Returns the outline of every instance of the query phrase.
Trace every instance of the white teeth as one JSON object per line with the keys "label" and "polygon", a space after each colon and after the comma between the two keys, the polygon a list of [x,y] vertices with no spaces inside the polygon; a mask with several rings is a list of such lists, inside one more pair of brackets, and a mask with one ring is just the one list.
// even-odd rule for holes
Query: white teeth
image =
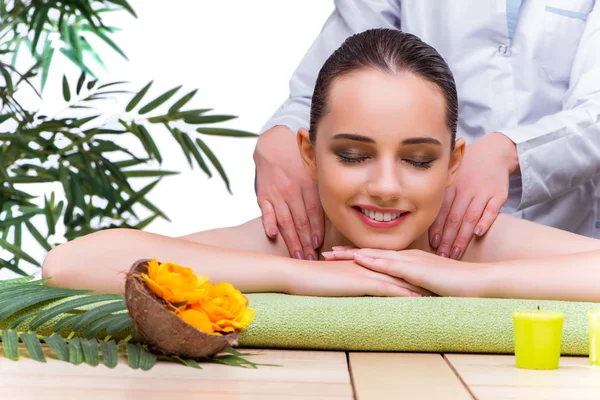
{"label": "white teeth", "polygon": [[376,212],[372,210],[368,210],[366,209],[360,208],[360,211],[364,214],[371,219],[381,222],[385,222],[393,220],[401,216],[403,214],[401,213],[395,212],[397,213],[390,213]]}

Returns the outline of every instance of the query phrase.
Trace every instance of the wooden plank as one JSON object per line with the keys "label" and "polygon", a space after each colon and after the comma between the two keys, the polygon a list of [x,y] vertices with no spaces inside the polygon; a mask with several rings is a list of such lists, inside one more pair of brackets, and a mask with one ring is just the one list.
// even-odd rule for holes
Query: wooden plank
{"label": "wooden plank", "polygon": [[588,357],[561,357],[559,369],[546,371],[527,370],[516,368],[514,356],[508,355],[488,355],[446,354],[445,356],[477,399],[481,400],[496,399],[564,399],[571,400],[600,399],[600,367],[590,366]]}
{"label": "wooden plank", "polygon": [[[54,399],[83,398],[87,400],[104,399],[141,399],[145,400],[173,398],[222,400],[227,399],[282,399],[352,399],[353,395],[345,352],[258,350],[251,349],[246,351],[261,354],[247,357],[255,362],[282,365],[277,367],[261,366],[256,369],[251,369],[204,363],[200,364],[203,369],[199,370],[168,362],[159,362],[149,371],[134,370],[128,367],[125,356],[121,356],[116,368],[110,369],[102,365],[92,367],[84,364],[76,366],[50,358],[46,364],[27,359],[23,350],[21,360],[14,362],[5,358],[0,358],[0,399]],[[47,357],[52,353],[45,349]]]}
{"label": "wooden plank", "polygon": [[391,398],[404,398],[414,400],[439,398],[457,400],[472,399],[468,391],[440,354],[408,353],[349,353],[349,360],[354,389],[357,400],[377,400]]}

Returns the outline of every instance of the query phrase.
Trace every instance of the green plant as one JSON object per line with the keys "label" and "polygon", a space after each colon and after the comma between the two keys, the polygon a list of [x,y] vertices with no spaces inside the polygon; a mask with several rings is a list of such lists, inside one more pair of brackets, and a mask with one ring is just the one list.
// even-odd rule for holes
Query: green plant
{"label": "green plant", "polygon": [[[17,361],[19,357],[19,339],[23,344],[25,349],[31,358],[40,362],[47,362],[40,342],[46,343],[58,360],[78,364],[84,362],[94,367],[101,363],[110,368],[115,368],[119,353],[126,354],[130,368],[146,370],[152,368],[157,360],[161,360],[181,363],[187,366],[202,369],[197,360],[154,354],[148,346],[131,335],[133,326],[133,322],[129,316],[122,296],[110,294],[93,294],[89,291],[60,288],[42,285],[49,279],[31,281],[32,277],[0,281],[0,335],[5,357]],[[203,362],[215,363],[248,368],[256,368],[260,365],[244,358],[252,353],[242,353],[230,347],[225,352]]]}
{"label": "green plant", "polygon": [[[152,81],[135,93],[125,89],[128,82],[99,83],[84,55],[103,68],[105,64],[90,44],[89,37],[95,35],[124,57],[124,53],[110,37],[118,29],[104,24],[101,17],[108,12],[124,10],[135,16],[135,12],[126,0],[58,0],[49,2],[41,0],[0,0],[0,75],[4,81],[0,86],[0,245],[10,256],[0,258],[0,267],[26,276],[20,265],[23,261],[39,266],[39,262],[22,249],[23,235],[27,232],[48,252],[55,244],[48,239],[57,232],[57,223],[62,219],[68,240],[102,229],[117,227],[144,228],[158,217],[168,219],[164,212],[145,198],[163,177],[178,173],[152,168],[153,163],[162,164],[162,156],[152,137],[154,129],[164,127],[179,145],[191,168],[196,164],[210,177],[212,173],[207,164],[212,164],[230,192],[228,177],[217,158],[203,140],[201,135],[252,137],[257,135],[249,132],[205,126],[237,118],[230,115],[210,115],[211,109],[183,109],[197,91],[192,91],[180,97],[175,97],[181,86],[171,89],[148,102]],[[14,96],[23,86],[38,94],[44,87],[55,54],[54,41],[61,43],[60,51],[82,71],[77,81],[62,78],[63,97],[69,106],[55,116],[42,115],[21,105]],[[101,102],[109,96],[132,96],[117,124],[112,124],[102,117]],[[66,201],[58,201],[54,191],[45,194],[42,201],[31,193],[30,187],[53,182],[60,185]],[[136,138],[146,153],[140,156],[113,141],[118,136]],[[17,56],[26,47],[34,61],[33,66],[21,73],[17,67]],[[138,191],[132,188],[132,179],[152,178],[151,182]],[[157,113],[157,109],[176,98],[166,112]],[[40,229],[34,220],[45,219],[46,229]]]}

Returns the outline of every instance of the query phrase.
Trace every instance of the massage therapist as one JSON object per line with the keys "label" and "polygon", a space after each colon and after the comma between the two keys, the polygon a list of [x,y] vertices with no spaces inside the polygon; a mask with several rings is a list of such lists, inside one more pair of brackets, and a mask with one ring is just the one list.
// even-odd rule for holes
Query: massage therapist
{"label": "massage therapist", "polygon": [[324,219],[316,186],[302,166],[295,135],[299,128],[308,128],[311,98],[317,74],[327,57],[350,35],[375,27],[387,27],[415,34],[438,50],[448,63],[457,83],[459,103],[458,136],[464,138],[467,144],[462,165],[454,184],[446,191],[441,211],[429,231],[429,241],[439,255],[459,259],[474,235],[484,235],[500,211],[531,221],[592,237],[600,236],[600,0],[448,0],[426,1],[374,0],[338,0],[322,31],[305,56],[290,80],[290,96],[265,125],[254,154],[257,171],[257,194],[265,232],[269,237],[282,236],[292,257],[314,260],[323,241]]}

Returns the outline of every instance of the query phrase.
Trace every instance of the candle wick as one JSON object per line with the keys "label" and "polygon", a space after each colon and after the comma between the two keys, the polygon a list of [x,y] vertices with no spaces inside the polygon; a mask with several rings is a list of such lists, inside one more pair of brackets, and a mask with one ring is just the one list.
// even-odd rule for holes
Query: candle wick
{"label": "candle wick", "polygon": [[540,310],[540,306],[538,304],[537,308],[538,312]]}

